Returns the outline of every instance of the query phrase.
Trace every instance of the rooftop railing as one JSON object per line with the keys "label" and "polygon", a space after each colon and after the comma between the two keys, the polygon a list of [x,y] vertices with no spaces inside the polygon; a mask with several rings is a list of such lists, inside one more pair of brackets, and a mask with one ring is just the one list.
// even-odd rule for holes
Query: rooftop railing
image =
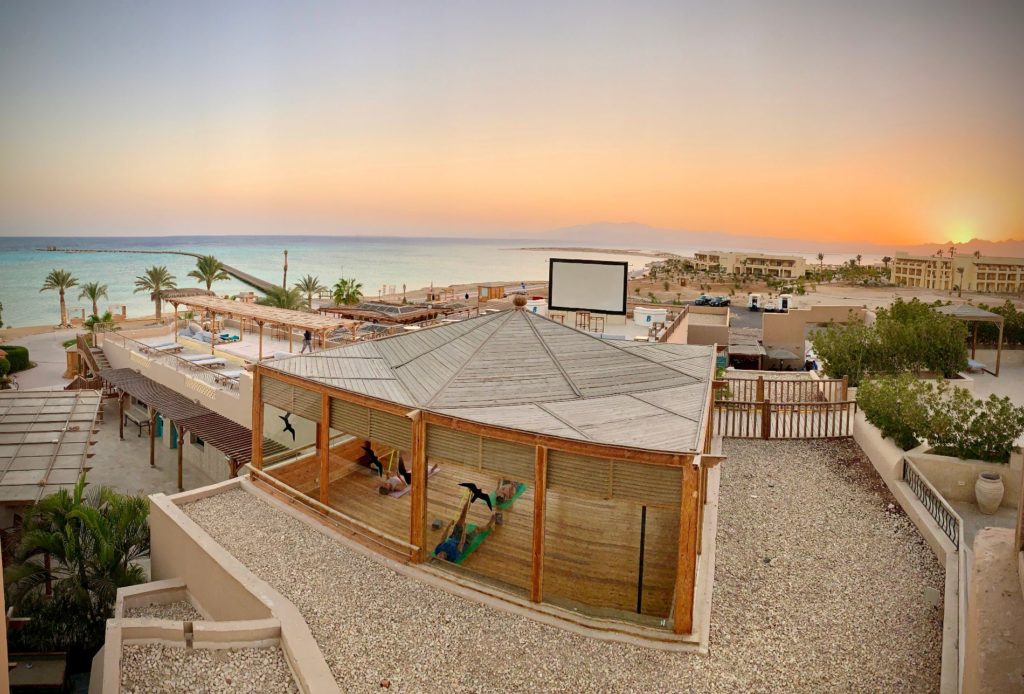
{"label": "rooftop railing", "polygon": [[102,335],[103,342],[110,341],[150,362],[158,363],[190,378],[212,387],[237,392],[239,387],[239,378],[235,376],[230,376],[207,366],[184,359],[175,352],[167,349],[160,349],[125,335],[119,331],[102,330],[97,332]]}

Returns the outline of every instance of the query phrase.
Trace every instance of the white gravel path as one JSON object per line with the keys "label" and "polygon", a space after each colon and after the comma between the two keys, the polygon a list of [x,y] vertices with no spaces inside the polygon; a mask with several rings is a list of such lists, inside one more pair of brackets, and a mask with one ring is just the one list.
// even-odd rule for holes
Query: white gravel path
{"label": "white gravel path", "polygon": [[941,639],[941,610],[923,600],[923,587],[943,588],[943,570],[903,514],[887,510],[890,498],[854,443],[727,441],[721,494],[710,655],[672,654],[589,639],[490,609],[405,578],[345,548],[309,526],[238,490],[184,506],[187,513],[259,576],[273,585],[302,611],[337,680],[347,692],[378,690],[385,679],[397,691],[513,691],[868,692],[927,692],[938,691]]}
{"label": "white gravel path", "polygon": [[153,618],[180,621],[193,621],[204,620],[202,616],[191,603],[186,600],[150,605],[125,609],[125,618]]}
{"label": "white gravel path", "polygon": [[121,694],[239,693],[252,694],[299,692],[280,648],[234,649],[200,649],[169,647],[158,645],[124,645],[122,651]]}

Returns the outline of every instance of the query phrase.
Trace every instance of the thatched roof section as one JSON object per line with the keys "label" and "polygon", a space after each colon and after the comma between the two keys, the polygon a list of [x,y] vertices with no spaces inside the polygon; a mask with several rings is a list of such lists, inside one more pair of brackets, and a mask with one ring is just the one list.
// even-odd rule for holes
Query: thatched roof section
{"label": "thatched roof section", "polygon": [[268,377],[277,371],[407,406],[492,424],[551,435],[663,450],[693,451],[697,444],[705,411],[715,355],[711,346],[606,341],[526,311],[505,311],[455,323],[274,362],[266,367]]}

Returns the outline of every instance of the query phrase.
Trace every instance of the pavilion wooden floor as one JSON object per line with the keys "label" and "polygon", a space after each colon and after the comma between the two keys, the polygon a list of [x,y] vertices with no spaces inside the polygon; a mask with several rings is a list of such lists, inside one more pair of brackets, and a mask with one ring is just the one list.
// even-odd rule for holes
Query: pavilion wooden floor
{"label": "pavilion wooden floor", "polygon": [[[545,601],[578,607],[587,606],[603,608],[597,612],[611,616],[636,614],[642,510],[639,505],[570,496],[548,490],[543,588]],[[530,487],[503,513],[503,521],[477,550],[459,567],[492,583],[504,584],[522,592],[530,587],[533,498],[532,480],[524,480]],[[410,494],[397,499],[377,493],[380,478],[366,470],[349,465],[350,474],[332,480],[329,490],[329,506],[393,537],[406,539],[409,535]],[[642,614],[659,617],[668,617],[674,586],[679,510],[648,507],[645,525]],[[457,484],[471,481],[487,492],[496,488],[498,477],[472,469],[445,462],[428,482],[427,551],[431,552],[441,540],[446,524],[458,516],[465,490]],[[490,516],[486,505],[479,500],[470,507],[469,524],[484,525]],[[440,528],[433,528],[435,519],[440,521]]]}

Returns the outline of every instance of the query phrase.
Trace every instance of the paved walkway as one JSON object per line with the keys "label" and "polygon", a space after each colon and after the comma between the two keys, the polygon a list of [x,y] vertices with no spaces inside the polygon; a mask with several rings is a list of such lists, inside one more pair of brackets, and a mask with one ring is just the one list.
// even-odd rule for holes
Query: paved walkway
{"label": "paved walkway", "polygon": [[[77,330],[72,329],[21,337],[7,340],[7,344],[25,346],[29,351],[29,359],[37,365],[31,369],[15,374],[22,390],[62,388],[71,380],[62,378],[67,366],[65,350],[61,343],[76,336]],[[0,344],[0,350],[4,345]]]}

